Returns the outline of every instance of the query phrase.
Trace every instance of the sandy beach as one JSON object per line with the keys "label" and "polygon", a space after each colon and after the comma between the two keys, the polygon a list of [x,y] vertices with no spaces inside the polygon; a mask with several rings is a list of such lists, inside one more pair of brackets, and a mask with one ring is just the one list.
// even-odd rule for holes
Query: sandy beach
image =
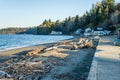
{"label": "sandy beach", "polygon": [[[0,70],[6,72],[6,75],[11,75],[9,76],[4,76],[0,77],[1,80],[39,80],[78,80],[83,79],[81,80],[86,80],[89,72],[90,67],[94,53],[96,49],[92,47],[87,47],[79,48],[79,46],[74,46],[75,42],[76,44],[79,42],[80,38],[73,38],[75,39],[65,40],[55,43],[44,44],[33,46],[27,47],[15,49],[4,51],[0,51]],[[36,53],[37,51],[42,51],[37,53]]]}

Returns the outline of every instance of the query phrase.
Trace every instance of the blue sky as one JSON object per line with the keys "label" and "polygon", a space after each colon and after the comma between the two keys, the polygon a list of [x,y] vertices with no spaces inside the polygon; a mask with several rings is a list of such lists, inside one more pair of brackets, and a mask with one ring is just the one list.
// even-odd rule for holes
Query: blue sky
{"label": "blue sky", "polygon": [[89,10],[92,6],[93,2],[94,4],[98,1],[102,1],[100,0],[0,0],[0,28],[11,27],[23,27],[36,26],[42,23],[45,19],[49,19],[49,18],[54,21],[58,19],[61,20],[62,20],[67,17],[70,16],[75,16],[77,14],[81,16],[86,12],[86,10],[90,11]]}

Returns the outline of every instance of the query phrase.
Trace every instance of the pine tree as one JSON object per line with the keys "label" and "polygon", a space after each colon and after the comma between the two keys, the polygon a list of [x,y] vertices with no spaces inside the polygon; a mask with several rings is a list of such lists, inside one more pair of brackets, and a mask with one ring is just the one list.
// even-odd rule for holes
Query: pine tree
{"label": "pine tree", "polygon": [[116,7],[117,10],[120,11],[120,3],[118,3]]}
{"label": "pine tree", "polygon": [[79,15],[76,15],[74,22],[74,30],[73,28],[74,31],[78,29],[79,27]]}

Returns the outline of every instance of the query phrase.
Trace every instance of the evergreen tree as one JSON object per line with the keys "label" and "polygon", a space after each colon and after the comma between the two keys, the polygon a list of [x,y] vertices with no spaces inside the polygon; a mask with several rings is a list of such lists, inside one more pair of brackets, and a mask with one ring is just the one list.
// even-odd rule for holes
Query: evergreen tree
{"label": "evergreen tree", "polygon": [[119,2],[116,6],[116,8],[119,12],[120,10],[120,4]]}
{"label": "evergreen tree", "polygon": [[103,6],[107,13],[107,18],[109,19],[110,18],[110,14],[114,12],[115,10],[115,0],[103,0],[102,2]]}
{"label": "evergreen tree", "polygon": [[68,18],[68,21],[72,21],[72,19],[70,15]]}
{"label": "evergreen tree", "polygon": [[73,27],[74,25],[73,29],[74,28],[73,30],[75,31],[76,30],[80,27],[79,24],[79,18],[80,20],[79,15],[76,15],[75,18],[74,23]]}

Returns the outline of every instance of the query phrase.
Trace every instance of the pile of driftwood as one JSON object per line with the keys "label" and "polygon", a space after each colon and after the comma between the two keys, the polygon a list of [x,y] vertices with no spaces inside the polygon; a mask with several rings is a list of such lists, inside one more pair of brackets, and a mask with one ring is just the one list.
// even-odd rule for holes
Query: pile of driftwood
{"label": "pile of driftwood", "polygon": [[50,71],[53,66],[57,64],[57,60],[53,59],[46,58],[42,59],[44,58],[40,56],[37,57],[29,56],[22,55],[22,56],[12,58],[2,63],[0,63],[0,79],[4,79],[2,80],[6,79],[21,80],[37,80],[41,79],[42,76]]}
{"label": "pile of driftwood", "polygon": [[84,38],[80,38],[79,40],[75,42],[67,43],[66,44],[64,43],[63,45],[59,45],[58,48],[62,48],[66,49],[75,50],[85,48],[91,47],[94,48],[97,46],[98,40],[99,39],[94,39]]}
{"label": "pile of driftwood", "polygon": [[73,50],[84,48],[93,47],[94,49],[97,45],[98,41],[98,39],[94,39],[84,38],[80,38],[79,40],[74,42],[73,40],[73,42],[69,42],[63,41],[58,44],[56,44],[51,47],[47,48],[43,48],[29,51],[26,55],[31,56],[38,56],[40,54],[54,49],[61,48]]}

